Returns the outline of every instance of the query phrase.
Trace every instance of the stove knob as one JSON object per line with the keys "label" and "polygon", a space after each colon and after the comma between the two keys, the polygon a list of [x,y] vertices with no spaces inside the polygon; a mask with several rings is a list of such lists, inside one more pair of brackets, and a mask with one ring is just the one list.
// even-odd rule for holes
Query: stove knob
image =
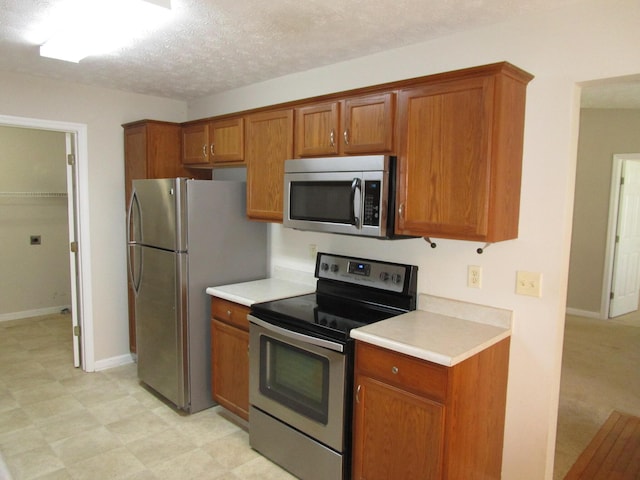
{"label": "stove knob", "polygon": [[320,266],[320,269],[323,271],[327,271],[329,269],[329,265],[327,263],[323,262],[322,262]]}
{"label": "stove knob", "polygon": [[332,264],[331,267],[331,272],[338,272],[339,268],[340,267],[336,264]]}
{"label": "stove knob", "polygon": [[379,277],[381,281],[386,282],[389,278],[389,273],[384,271],[380,273]]}
{"label": "stove knob", "polygon": [[398,284],[402,282],[402,275],[400,274],[393,274],[391,278],[393,283],[396,284]]}

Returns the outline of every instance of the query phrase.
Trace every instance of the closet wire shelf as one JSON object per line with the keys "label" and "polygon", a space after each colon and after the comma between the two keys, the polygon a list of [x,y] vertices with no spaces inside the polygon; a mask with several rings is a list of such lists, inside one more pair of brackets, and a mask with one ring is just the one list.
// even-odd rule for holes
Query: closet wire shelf
{"label": "closet wire shelf", "polygon": [[0,192],[0,197],[13,198],[63,198],[67,197],[67,192],[58,192]]}

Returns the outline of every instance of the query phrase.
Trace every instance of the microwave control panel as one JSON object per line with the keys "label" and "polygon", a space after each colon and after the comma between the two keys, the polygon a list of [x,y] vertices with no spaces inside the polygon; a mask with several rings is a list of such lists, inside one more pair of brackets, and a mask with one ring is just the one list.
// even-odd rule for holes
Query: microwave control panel
{"label": "microwave control panel", "polygon": [[362,225],[379,226],[380,224],[380,208],[381,190],[382,186],[380,181],[370,181],[368,180],[364,182],[364,207]]}

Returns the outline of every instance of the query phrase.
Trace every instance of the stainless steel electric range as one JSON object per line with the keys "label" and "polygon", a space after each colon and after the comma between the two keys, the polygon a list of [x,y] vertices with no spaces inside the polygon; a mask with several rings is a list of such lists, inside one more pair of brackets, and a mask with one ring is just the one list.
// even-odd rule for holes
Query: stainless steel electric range
{"label": "stainless steel electric range", "polygon": [[318,279],[315,293],[255,304],[250,309],[250,444],[254,449],[303,480],[318,480],[350,478],[354,343],[349,334],[351,329],[389,318],[416,309],[417,266],[392,263],[318,252],[316,262],[315,275]]}

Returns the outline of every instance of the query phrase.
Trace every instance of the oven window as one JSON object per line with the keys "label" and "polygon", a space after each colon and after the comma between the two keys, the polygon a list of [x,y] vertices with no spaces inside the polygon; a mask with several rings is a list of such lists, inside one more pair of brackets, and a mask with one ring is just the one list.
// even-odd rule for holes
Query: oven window
{"label": "oven window", "polygon": [[309,418],[324,424],[328,422],[329,359],[266,336],[261,336],[260,351],[261,358],[260,365],[260,390],[262,394]]}
{"label": "oven window", "polygon": [[352,224],[354,220],[352,197],[352,181],[298,181],[290,183],[290,218],[294,220],[308,220]]}

